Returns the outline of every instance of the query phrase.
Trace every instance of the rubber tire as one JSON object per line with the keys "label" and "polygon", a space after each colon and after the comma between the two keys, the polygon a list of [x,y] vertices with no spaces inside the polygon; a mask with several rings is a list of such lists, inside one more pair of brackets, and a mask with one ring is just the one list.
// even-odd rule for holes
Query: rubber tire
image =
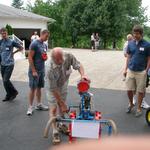
{"label": "rubber tire", "polygon": [[117,135],[118,131],[117,133],[117,128],[116,124],[113,120],[109,119],[111,120],[108,120],[108,124],[112,126],[112,135]]}
{"label": "rubber tire", "polygon": [[148,116],[150,112],[150,108],[148,108],[146,112],[145,119],[146,117],[146,121],[148,125],[149,127],[150,125],[150,119],[149,121]]}

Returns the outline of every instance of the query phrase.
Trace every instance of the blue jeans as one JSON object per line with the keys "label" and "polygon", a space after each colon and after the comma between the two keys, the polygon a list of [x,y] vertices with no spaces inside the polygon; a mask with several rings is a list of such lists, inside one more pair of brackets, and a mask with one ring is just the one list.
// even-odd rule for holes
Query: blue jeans
{"label": "blue jeans", "polygon": [[17,93],[18,93],[14,86],[13,85],[10,80],[14,67],[14,65],[10,65],[12,66],[1,66],[1,72],[3,83],[5,89],[7,94],[6,95],[7,98],[9,98]]}

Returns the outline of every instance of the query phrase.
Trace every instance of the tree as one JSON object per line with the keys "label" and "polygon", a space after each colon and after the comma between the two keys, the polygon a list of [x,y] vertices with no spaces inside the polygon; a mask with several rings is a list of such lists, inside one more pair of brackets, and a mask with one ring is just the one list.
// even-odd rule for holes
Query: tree
{"label": "tree", "polygon": [[6,27],[8,34],[8,35],[12,35],[13,33],[13,27],[12,29],[11,25],[7,24]]}
{"label": "tree", "polygon": [[64,18],[64,25],[65,29],[69,32],[71,37],[72,37],[72,44],[74,48],[77,43],[77,36],[83,34],[85,30],[83,27],[84,23],[83,24],[82,14],[83,14],[85,9],[87,5],[87,1],[83,0],[75,0],[77,1],[72,1],[72,3],[70,3],[66,11]]}
{"label": "tree", "polygon": [[49,0],[45,2],[44,2],[41,0],[36,0],[33,6],[29,4],[27,9],[30,11],[34,12],[34,13],[38,14],[51,18],[55,19],[56,21],[51,24],[48,24],[48,28],[50,31],[51,35],[50,37],[53,42],[54,46],[60,46],[60,45],[64,46],[68,46],[70,42],[70,40],[67,34],[67,31],[64,30],[63,21],[64,16],[67,5],[69,1],[70,0],[61,0],[57,1]]}
{"label": "tree", "polygon": [[110,0],[54,0],[47,0],[46,2],[42,0],[36,0],[34,5],[27,8],[32,12],[52,18],[57,21],[52,24],[47,26],[50,31],[56,46],[68,46],[72,42],[72,46],[77,46],[78,41],[81,39],[80,37],[84,36],[88,43],[89,36],[92,32],[96,32],[100,33],[100,36],[103,42],[103,47],[105,48],[111,45],[114,48],[116,48],[118,43],[124,38],[126,34],[131,33],[132,28],[134,24],[139,24],[143,25],[147,20],[147,16],[145,16],[145,8],[142,7],[142,0]]}
{"label": "tree", "polygon": [[21,9],[22,9],[23,3],[23,1],[21,0],[13,0],[13,1],[11,5],[16,8]]}

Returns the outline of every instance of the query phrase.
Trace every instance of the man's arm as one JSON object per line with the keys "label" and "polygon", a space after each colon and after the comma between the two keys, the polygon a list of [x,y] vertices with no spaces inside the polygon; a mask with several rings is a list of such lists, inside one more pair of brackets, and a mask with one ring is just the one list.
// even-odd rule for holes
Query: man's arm
{"label": "man's arm", "polygon": [[16,47],[17,49],[17,50],[13,52],[13,55],[18,52],[23,50],[23,46],[20,44],[14,41],[12,43],[13,47]]}
{"label": "man's arm", "polygon": [[80,68],[78,70],[81,76],[81,79],[87,79],[87,76],[85,74],[84,68],[82,64],[80,62]]}
{"label": "man's arm", "polygon": [[147,73],[150,67],[150,56],[148,56],[148,60],[146,70]]}
{"label": "man's arm", "polygon": [[127,55],[125,65],[125,66],[124,70],[123,75],[126,76],[128,67],[129,59],[130,59],[130,55],[128,53]]}
{"label": "man's arm", "polygon": [[126,46],[126,59],[125,66],[123,74],[126,78],[128,66],[130,58],[131,58],[131,54],[129,46],[129,42]]}
{"label": "man's arm", "polygon": [[33,76],[38,76],[37,72],[35,68],[33,58],[35,54],[35,51],[31,50],[29,50],[28,57],[29,64],[31,68]]}
{"label": "man's arm", "polygon": [[13,52],[13,55],[18,52],[22,51],[23,49],[23,47],[20,48]]}
{"label": "man's arm", "polygon": [[85,74],[84,68],[82,64],[75,58],[76,57],[71,54],[70,55],[72,64],[71,62],[71,64],[73,67],[73,69],[78,70],[81,76],[81,79],[84,79],[89,80]]}
{"label": "man's arm", "polygon": [[150,46],[149,44],[147,51],[147,64],[146,71],[147,73],[150,68]]}

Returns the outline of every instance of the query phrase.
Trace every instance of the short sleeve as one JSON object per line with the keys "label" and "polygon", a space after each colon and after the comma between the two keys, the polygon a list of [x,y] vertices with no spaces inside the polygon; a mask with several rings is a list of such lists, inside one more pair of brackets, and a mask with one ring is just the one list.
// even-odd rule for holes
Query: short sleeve
{"label": "short sleeve", "polygon": [[57,89],[57,83],[53,73],[50,69],[48,72],[47,70],[47,78],[48,82],[47,80],[49,86],[49,90],[52,90],[50,91]]}
{"label": "short sleeve", "polygon": [[48,51],[48,45],[45,41],[44,46],[46,51]]}
{"label": "short sleeve", "polygon": [[147,55],[149,58],[150,54],[150,43],[149,46],[147,48]]}
{"label": "short sleeve", "polygon": [[20,48],[22,47],[21,44],[20,44],[17,42],[13,40],[12,43],[13,47]]}
{"label": "short sleeve", "polygon": [[35,42],[31,42],[30,47],[29,45],[29,50],[35,51],[37,47],[37,44]]}
{"label": "short sleeve", "polygon": [[71,60],[71,64],[73,67],[73,69],[78,70],[80,69],[80,63],[76,58],[74,55],[70,54]]}

